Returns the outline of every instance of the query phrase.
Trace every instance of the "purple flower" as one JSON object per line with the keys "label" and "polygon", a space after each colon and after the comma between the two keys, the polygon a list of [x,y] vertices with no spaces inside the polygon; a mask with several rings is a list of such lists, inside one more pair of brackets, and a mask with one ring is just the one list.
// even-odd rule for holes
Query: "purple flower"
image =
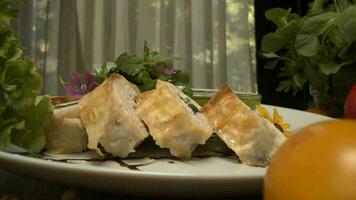
{"label": "purple flower", "polygon": [[64,88],[64,90],[68,96],[80,97],[88,93],[94,89],[97,85],[94,77],[90,72],[85,72],[87,73],[81,74],[75,73],[71,74],[69,81],[70,82],[67,82],[61,81]]}
{"label": "purple flower", "polygon": [[165,75],[171,75],[175,74],[177,70],[176,69],[173,65],[172,63],[159,63],[161,64],[157,64],[159,65],[157,66],[160,72]]}

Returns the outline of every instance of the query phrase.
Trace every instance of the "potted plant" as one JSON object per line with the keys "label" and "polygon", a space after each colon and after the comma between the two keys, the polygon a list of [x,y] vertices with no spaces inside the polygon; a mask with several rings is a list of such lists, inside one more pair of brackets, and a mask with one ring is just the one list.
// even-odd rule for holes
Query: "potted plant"
{"label": "potted plant", "polygon": [[305,16],[300,16],[294,13],[289,9],[275,8],[268,10],[265,14],[266,18],[271,21],[276,25],[276,30],[263,36],[262,42],[262,54],[268,61],[264,68],[269,69],[278,68],[280,72],[278,76],[283,79],[276,90],[286,92],[292,91],[294,94],[299,91],[309,87],[311,94],[314,98],[314,104],[326,112],[331,116],[342,116],[343,106],[347,93],[351,87],[356,81],[356,0],[316,0],[309,4],[309,10]]}

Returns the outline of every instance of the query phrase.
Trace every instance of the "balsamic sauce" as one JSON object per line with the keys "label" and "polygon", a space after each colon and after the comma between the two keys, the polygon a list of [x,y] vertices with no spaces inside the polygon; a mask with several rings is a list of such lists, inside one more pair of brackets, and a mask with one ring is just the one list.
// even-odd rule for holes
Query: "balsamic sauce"
{"label": "balsamic sauce", "polygon": [[141,171],[140,170],[138,167],[146,166],[151,164],[154,162],[150,162],[139,164],[129,164],[123,161],[126,159],[117,158],[111,157],[113,156],[108,156],[101,158],[100,157],[96,158],[84,159],[80,158],[60,159],[52,159],[44,156],[46,155],[41,153],[36,154],[32,153],[22,152],[20,153],[16,153],[16,154],[38,158],[49,161],[61,162],[62,163],[68,163],[72,164],[71,160],[72,161],[80,161],[99,162],[112,161],[116,162],[121,166],[131,170]]}
{"label": "balsamic sauce", "polygon": [[[87,159],[80,159],[76,158],[66,159],[52,159],[45,156],[46,155],[44,151],[36,154],[25,152],[19,153],[15,153],[18,154],[51,161],[67,163],[74,163],[70,161],[89,161],[96,162],[113,161],[117,163],[121,166],[131,170],[140,170],[139,167],[146,166],[152,164],[156,160],[165,159],[169,159],[168,163],[173,164],[184,161],[180,159],[174,157],[169,153],[168,149],[162,149],[155,145],[155,141],[150,136],[142,143],[137,147],[136,152],[130,154],[127,158],[123,158],[123,159],[115,157],[110,154],[105,152],[101,145],[98,145],[98,148],[104,153],[104,157],[98,157]],[[192,154],[192,158],[201,159],[218,156],[235,160],[239,160],[235,153],[226,146],[218,136],[214,135],[204,144],[206,145],[199,145]],[[144,157],[149,158],[153,160],[153,162],[147,162],[140,164],[130,164],[124,161],[130,159],[131,160],[145,158]]]}

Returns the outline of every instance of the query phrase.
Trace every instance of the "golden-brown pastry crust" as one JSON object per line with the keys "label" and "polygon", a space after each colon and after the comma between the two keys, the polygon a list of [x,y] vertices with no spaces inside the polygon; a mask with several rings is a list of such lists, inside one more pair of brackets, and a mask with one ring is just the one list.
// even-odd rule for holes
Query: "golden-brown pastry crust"
{"label": "golden-brown pastry crust", "polygon": [[282,133],[270,122],[259,116],[238,98],[230,88],[225,85],[220,88],[220,89],[201,110],[208,120],[210,125],[217,134],[227,145],[230,148],[237,154],[242,162],[254,166],[264,166],[268,164],[270,158],[276,149],[285,139]]}
{"label": "golden-brown pastry crust", "polygon": [[94,90],[86,95],[79,101],[80,109],[80,113],[81,119],[85,127],[88,132],[88,149],[97,149],[98,142],[101,137],[105,134],[106,123],[109,119],[109,115],[106,113],[110,113],[110,106],[102,106],[105,105],[111,105],[111,93],[113,88],[112,83],[115,78],[114,77],[106,80]]}
{"label": "golden-brown pastry crust", "polygon": [[79,112],[79,104],[74,104],[70,105],[60,104],[60,108],[56,108],[53,113],[52,118],[48,126],[45,131],[46,141],[46,151],[53,154],[74,153],[78,153],[84,151],[87,147],[87,135],[85,130],[80,119]]}
{"label": "golden-brown pastry crust", "polygon": [[[198,144],[204,144],[206,140],[210,137],[212,131],[204,117],[200,113],[196,115],[185,104],[175,91],[177,88],[169,83],[158,81],[155,90],[143,93],[137,96],[139,103],[137,110],[139,116],[147,125],[151,135],[157,144],[162,148],[169,148],[172,155],[179,158],[187,159],[191,158],[191,154]],[[201,119],[197,116],[201,116]]]}
{"label": "golden-brown pastry crust", "polygon": [[126,157],[129,153],[134,152],[134,148],[141,143],[148,134],[147,130],[142,122],[138,117],[135,110],[135,105],[134,98],[139,92],[138,88],[126,80],[123,76],[117,74],[113,74],[93,91],[86,95],[79,101],[80,107],[80,116],[85,127],[88,133],[88,148],[96,150],[100,153],[98,146],[98,142],[102,145],[106,151],[111,153],[115,156]]}
{"label": "golden-brown pastry crust", "polygon": [[218,131],[219,130],[229,123],[234,114],[238,112],[245,112],[251,109],[241,101],[227,85],[223,85],[220,89],[207,103],[207,104],[202,107],[201,111],[207,118],[210,124],[214,131]]}

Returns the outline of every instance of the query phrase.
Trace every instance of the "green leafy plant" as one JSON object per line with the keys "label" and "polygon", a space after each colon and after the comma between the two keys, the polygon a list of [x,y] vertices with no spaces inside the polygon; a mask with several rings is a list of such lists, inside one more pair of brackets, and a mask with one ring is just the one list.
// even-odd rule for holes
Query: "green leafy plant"
{"label": "green leafy plant", "polygon": [[139,87],[141,91],[145,91],[150,90],[154,88],[157,80],[161,80],[168,81],[180,87],[187,94],[191,96],[192,95],[192,91],[189,85],[190,78],[189,74],[182,70],[177,70],[173,65],[173,61],[178,58],[172,56],[168,56],[162,55],[155,51],[150,51],[147,43],[145,40],[144,49],[144,53],[143,58],[133,54],[124,53],[119,56],[116,60],[114,64],[110,66],[106,63],[98,70],[94,71],[95,78],[98,84],[105,80],[111,73],[117,73],[121,74],[131,82],[135,84]]}
{"label": "green leafy plant", "polygon": [[10,21],[16,18],[17,12],[11,9],[10,6],[13,2],[12,0],[2,0],[0,3],[0,149],[2,149],[11,143],[24,148],[30,152],[39,152],[45,145],[44,129],[48,123],[51,117],[53,109],[48,96],[37,96],[42,84],[42,79],[39,73],[36,72],[36,68],[34,62],[30,59],[24,57],[22,47],[10,25]]}
{"label": "green leafy plant", "polygon": [[[340,112],[348,90],[356,80],[356,0],[315,0],[310,6],[308,13],[304,16],[300,16],[294,13],[289,9],[277,8],[270,9],[265,14],[266,18],[274,23],[277,27],[274,32],[266,34],[262,40],[262,55],[269,60],[265,66],[266,69],[273,69],[278,67],[280,71],[279,77],[283,79],[276,91],[290,92],[291,90],[294,94],[298,91],[305,89],[307,83],[319,93],[319,99],[316,103],[320,106],[326,105],[329,100],[333,101],[334,106],[338,107]],[[333,113],[338,116],[341,113]]]}

